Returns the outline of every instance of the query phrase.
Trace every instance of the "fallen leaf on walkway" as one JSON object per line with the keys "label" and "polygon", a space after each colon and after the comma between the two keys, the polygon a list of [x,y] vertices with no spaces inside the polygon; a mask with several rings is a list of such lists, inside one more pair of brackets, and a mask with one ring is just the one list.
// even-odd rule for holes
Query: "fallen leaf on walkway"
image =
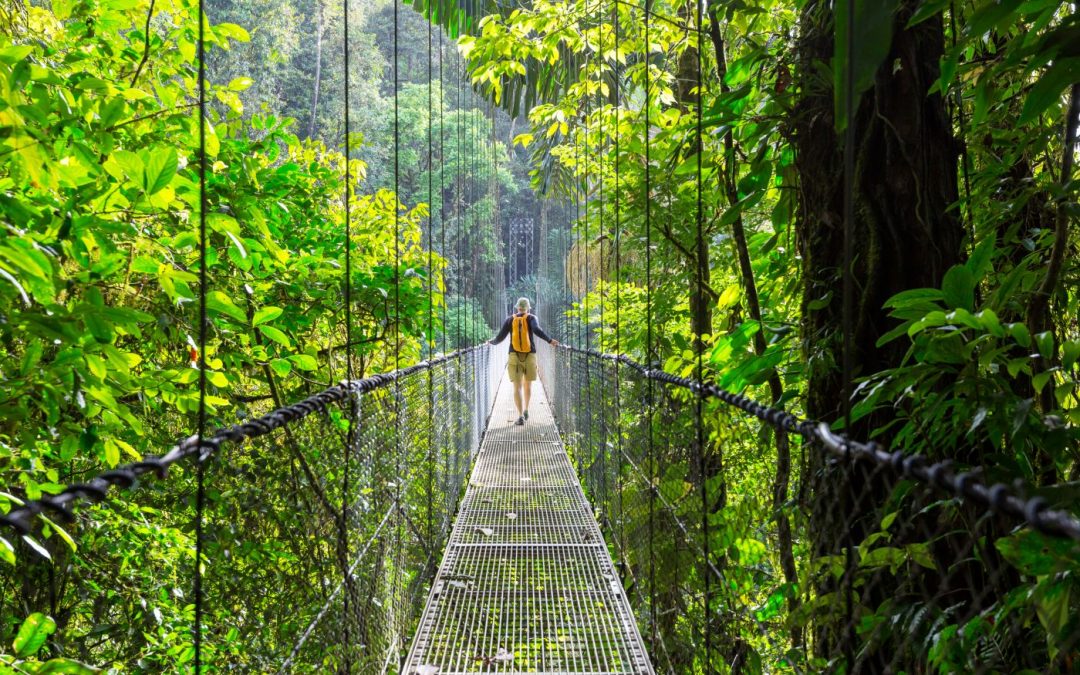
{"label": "fallen leaf on walkway", "polygon": [[511,520],[515,520],[517,518],[517,514],[513,512],[506,513],[506,517]]}
{"label": "fallen leaf on walkway", "polygon": [[520,480],[523,482],[527,482],[531,481],[531,478],[529,477],[522,477]]}
{"label": "fallen leaf on walkway", "polygon": [[421,665],[415,669],[415,675],[437,675],[441,671],[437,666],[427,665]]}
{"label": "fallen leaf on walkway", "polygon": [[496,654],[493,659],[496,662],[509,663],[514,661],[514,654],[503,648],[499,648]]}
{"label": "fallen leaf on walkway", "polygon": [[486,536],[493,536],[494,532],[493,528],[479,527],[475,529],[476,531]]}

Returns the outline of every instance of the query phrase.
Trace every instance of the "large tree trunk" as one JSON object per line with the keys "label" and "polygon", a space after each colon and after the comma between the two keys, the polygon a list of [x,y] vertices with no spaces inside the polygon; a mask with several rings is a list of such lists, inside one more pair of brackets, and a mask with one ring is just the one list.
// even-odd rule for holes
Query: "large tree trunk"
{"label": "large tree trunk", "polygon": [[[853,231],[854,246],[851,354],[854,378],[899,365],[907,348],[900,340],[878,347],[875,342],[894,325],[883,309],[884,302],[897,292],[916,287],[938,287],[947,268],[960,261],[964,229],[951,205],[957,200],[957,147],[941,95],[927,93],[939,74],[938,63],[945,44],[941,17],[905,28],[918,0],[903,0],[895,18],[891,50],[875,76],[873,86],[855,100],[854,128]],[[842,415],[845,386],[840,366],[843,361],[842,304],[844,167],[842,141],[835,132],[832,85],[819,74],[833,54],[834,21],[832,3],[815,0],[803,8],[797,53],[803,88],[794,119],[798,168],[801,184],[797,229],[803,264],[803,337],[808,379],[807,415],[833,421]],[[878,505],[889,495],[888,485],[847,464],[829,465],[820,452],[808,452],[807,489],[813,556],[837,555],[863,540]],[[855,631],[848,632],[848,616],[823,620],[814,638],[815,647],[822,655],[839,656]],[[886,412],[861,418],[849,432],[856,438],[868,439],[870,431],[888,421]],[[828,578],[817,580],[819,593],[838,590]],[[832,293],[832,299],[823,308],[812,308],[810,303]],[[874,607],[876,598],[862,597],[862,604]],[[888,594],[887,584],[879,584],[876,594]],[[863,662],[862,669],[873,670],[874,664]]]}

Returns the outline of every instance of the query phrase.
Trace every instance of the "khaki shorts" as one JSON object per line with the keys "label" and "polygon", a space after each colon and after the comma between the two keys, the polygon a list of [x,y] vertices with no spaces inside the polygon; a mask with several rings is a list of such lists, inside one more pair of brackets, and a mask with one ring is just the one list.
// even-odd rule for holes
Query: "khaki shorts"
{"label": "khaki shorts", "polygon": [[507,369],[511,383],[517,383],[523,374],[529,382],[537,380],[537,361],[535,353],[529,353],[525,355],[511,350],[508,359]]}

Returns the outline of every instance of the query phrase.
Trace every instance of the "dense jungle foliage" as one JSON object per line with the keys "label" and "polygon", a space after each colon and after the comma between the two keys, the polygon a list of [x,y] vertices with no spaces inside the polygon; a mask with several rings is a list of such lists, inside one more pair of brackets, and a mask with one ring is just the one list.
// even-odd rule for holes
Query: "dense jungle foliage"
{"label": "dense jungle foliage", "polygon": [[[210,0],[207,32],[211,111],[209,198],[212,415],[219,422],[259,413],[344,377],[347,351],[367,372],[482,339],[502,312],[502,293],[534,295],[542,315],[572,343],[624,353],[841,427],[846,409],[845,357],[855,377],[848,434],[981,472],[1076,514],[1080,471],[1080,283],[1076,162],[1080,93],[1080,14],[1062,0],[714,0],[701,7],[676,0],[497,3],[420,0],[401,11],[400,72],[391,78],[392,4],[351,3],[350,157],[345,158],[344,7],[321,0]],[[169,444],[191,431],[197,394],[194,354],[198,208],[194,7],[191,0],[9,0],[0,7],[0,239],[1,509]],[[917,672],[1071,672],[1080,667],[1080,557],[1074,547],[966,508],[961,501],[837,466],[782,433],[748,427],[730,410],[708,402],[706,461],[693,479],[691,401],[673,394],[665,413],[646,418],[646,435],[668,438],[660,493],[693,523],[704,488],[711,549],[733,586],[703,611],[703,565],[697,549],[676,543],[649,550],[665,612],[636,603],[641,630],[659,667],[677,672],[883,672],[897,654]],[[190,599],[175,592],[193,554],[188,481],[178,480],[142,507],[97,509],[71,533],[48,521],[37,538],[0,542],[0,647],[30,673],[54,656],[140,672],[180,670],[189,658]],[[843,327],[844,138],[852,147],[853,317],[847,352]],[[350,188],[355,344],[343,344],[343,193]],[[506,257],[506,214],[533,214],[526,246]],[[424,12],[442,26],[430,73]],[[616,548],[631,587],[646,561]],[[121,579],[108,611],[83,600]],[[645,516],[643,509],[608,511],[632,532]],[[134,653],[113,653],[110,636],[136,635]],[[838,590],[844,582],[860,591],[850,613]],[[400,280],[400,312],[390,309],[394,280]],[[8,574],[32,559],[34,576]],[[702,625],[723,637],[704,647]],[[393,257],[396,214],[402,255]],[[149,558],[165,573],[139,568]]]}
{"label": "dense jungle foliage", "polygon": [[[510,110],[524,106],[532,127],[514,140],[534,153],[534,184],[561,191],[577,205],[574,243],[548,272],[577,303],[571,339],[637,357],[842,427],[845,415],[845,357],[855,378],[850,434],[978,471],[984,481],[1014,482],[1075,514],[1080,425],[1076,159],[1080,93],[1080,16],[1068,2],[897,0],[876,2],[756,1],[689,3],[656,0],[650,3],[534,2],[508,13],[481,6],[477,26],[460,40],[473,81]],[[753,432],[715,401],[707,406],[709,446],[703,465],[711,543],[740,597],[714,600],[704,624],[713,628],[715,654],[705,655],[700,596],[704,579],[700,549],[675,544],[647,567],[644,556],[623,558],[640,584],[652,572],[661,595],[636,606],[657,663],[679,672],[745,668],[891,672],[891,658],[936,672],[1071,672],[1077,665],[1076,549],[894,481],[835,465],[768,428]],[[697,503],[692,423],[662,411],[692,402],[676,397],[652,417],[653,435],[670,439],[662,456],[667,472],[649,478],[694,526]],[[852,152],[853,314],[847,354],[843,327],[845,136]],[[623,513],[611,528],[639,526],[645,509]],[[845,610],[841,584],[858,588],[854,610]],[[854,572],[845,572],[851,550],[859,561]]]}
{"label": "dense jungle foliage", "polygon": [[[387,370],[429,354],[474,344],[489,336],[498,307],[492,301],[503,259],[493,224],[498,200],[531,199],[504,146],[493,145],[490,109],[462,83],[456,47],[414,12],[402,28],[397,95],[387,34],[394,28],[389,4],[355,2],[352,11],[351,153],[345,157],[342,7],[321,2],[243,3],[208,2],[206,36],[208,117],[207,146],[208,408],[211,426],[253,417],[316,392],[346,376],[350,358],[354,377]],[[66,0],[58,2],[4,2],[0,8],[0,259],[3,400],[0,427],[0,509],[5,510],[146,454],[159,455],[194,429],[198,402],[198,218],[197,3],[186,0]],[[41,533],[22,539],[0,534],[0,654],[18,672],[82,672],[49,656],[145,672],[175,672],[191,660],[192,471],[181,466],[150,497],[88,511],[74,524],[44,518]],[[276,484],[302,484],[325,467],[326,503],[339,468],[296,452],[252,494],[246,469],[219,478],[210,499],[222,504],[243,495],[280,526],[294,512],[318,514],[324,505],[301,496],[270,498]],[[317,556],[314,546],[286,552],[268,543],[244,550],[250,564],[288,569],[293,556]],[[347,345],[344,321],[345,193],[349,188],[352,344]],[[227,528],[213,535],[225,553],[245,536]],[[220,626],[237,607],[221,602],[214,611]],[[396,147],[392,110],[396,98],[402,143]],[[251,576],[250,590],[282,583]],[[103,591],[98,602],[86,602],[90,588]],[[391,167],[396,148],[401,171],[396,180]],[[430,246],[471,256],[435,255]],[[246,665],[260,671],[257,648]],[[441,130],[429,153],[429,128]],[[316,565],[304,584],[318,586]],[[425,48],[430,34],[435,41],[431,60]],[[288,611],[287,601],[264,599]],[[217,655],[239,664],[236,653]],[[320,438],[300,429],[297,438]]]}

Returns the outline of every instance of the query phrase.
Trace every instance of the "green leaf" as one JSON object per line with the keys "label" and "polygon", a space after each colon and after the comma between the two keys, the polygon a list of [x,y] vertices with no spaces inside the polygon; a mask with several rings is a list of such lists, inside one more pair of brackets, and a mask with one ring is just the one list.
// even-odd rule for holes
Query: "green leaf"
{"label": "green leaf", "polygon": [[1038,333],[1034,337],[1039,353],[1044,359],[1049,359],[1054,351],[1054,338],[1052,332],[1048,331]]}
{"label": "green leaf", "polygon": [[1031,347],[1031,338],[1030,333],[1025,324],[1017,322],[1008,324],[1008,329],[1010,334],[1019,345],[1025,348]]}
{"label": "green leaf", "polygon": [[[835,28],[834,56],[832,66],[834,81],[836,131],[843,131],[847,125],[846,99],[847,95],[848,69],[850,65],[854,89],[851,96],[857,108],[858,96],[872,85],[875,73],[891,49],[894,15],[900,0],[837,0],[834,4]],[[848,54],[848,32],[853,30],[855,39],[851,40],[855,50],[853,54]],[[848,26],[848,13],[851,2],[854,2],[854,26]]]}
{"label": "green leaf", "polygon": [[72,552],[77,551],[77,545],[69,533],[56,523],[56,522],[44,515],[39,515],[40,518],[51,527],[54,532],[68,545]]}
{"label": "green leaf", "polygon": [[923,0],[920,4],[918,8],[909,20],[906,27],[909,29],[935,16],[948,8],[950,0]]}
{"label": "green leaf", "polygon": [[286,359],[276,359],[270,362],[270,367],[278,377],[284,377],[288,376],[292,369],[292,364]]}
{"label": "green leaf", "polygon": [[234,304],[231,298],[222,291],[212,291],[206,295],[206,302],[208,309],[224,314],[239,322],[246,323],[247,318],[244,312]]}
{"label": "green leaf", "polygon": [[291,341],[287,335],[281,330],[271,326],[264,325],[257,328],[264,336],[288,349],[292,349],[292,345]]}
{"label": "green leaf", "polygon": [[150,152],[145,162],[145,175],[143,187],[148,195],[153,195],[170,184],[178,169],[178,157],[174,148],[159,148]]}
{"label": "green leaf", "polygon": [[308,371],[316,370],[318,366],[317,360],[313,356],[305,354],[295,354],[287,357],[289,361],[293,363],[298,369]]}
{"label": "green leaf", "polygon": [[281,308],[272,306],[265,306],[258,309],[254,314],[252,321],[252,326],[257,326],[277,318],[284,312]]}
{"label": "green leaf", "polygon": [[972,311],[974,307],[974,290],[977,283],[975,277],[967,267],[962,265],[955,265],[946,272],[942,284],[942,291],[944,299],[947,305],[953,308],[960,308]]}
{"label": "green leaf", "polygon": [[1056,102],[1061,101],[1063,89],[1080,81],[1080,56],[1057,60],[1053,63],[1031,89],[1026,97],[1018,123],[1025,124],[1034,120]]}
{"label": "green leaf", "polygon": [[62,658],[54,658],[44,663],[35,671],[37,675],[59,675],[63,674],[70,675],[92,675],[101,671],[100,670],[73,660]]}
{"label": "green leaf", "polygon": [[13,64],[24,59],[28,55],[33,52],[33,47],[28,45],[20,45],[18,46],[9,46],[0,48],[0,62],[8,64]]}
{"label": "green leaf", "polygon": [[48,638],[56,629],[55,621],[50,617],[40,613],[32,613],[22,624],[13,643],[13,648],[17,657],[23,658],[35,655],[45,643]]}
{"label": "green leaf", "polygon": [[1077,569],[1080,558],[1080,547],[1073,541],[1049,536],[1030,530],[1023,530],[1017,534],[996,540],[995,546],[1007,561],[1023,573],[1034,576],[1041,576],[1064,570]]}
{"label": "green leaf", "polygon": [[5,537],[0,537],[0,558],[12,565],[15,565],[16,559],[13,546]]}
{"label": "green leaf", "polygon": [[1069,340],[1064,343],[1062,349],[1062,365],[1067,369],[1072,367],[1080,358],[1080,340]]}

